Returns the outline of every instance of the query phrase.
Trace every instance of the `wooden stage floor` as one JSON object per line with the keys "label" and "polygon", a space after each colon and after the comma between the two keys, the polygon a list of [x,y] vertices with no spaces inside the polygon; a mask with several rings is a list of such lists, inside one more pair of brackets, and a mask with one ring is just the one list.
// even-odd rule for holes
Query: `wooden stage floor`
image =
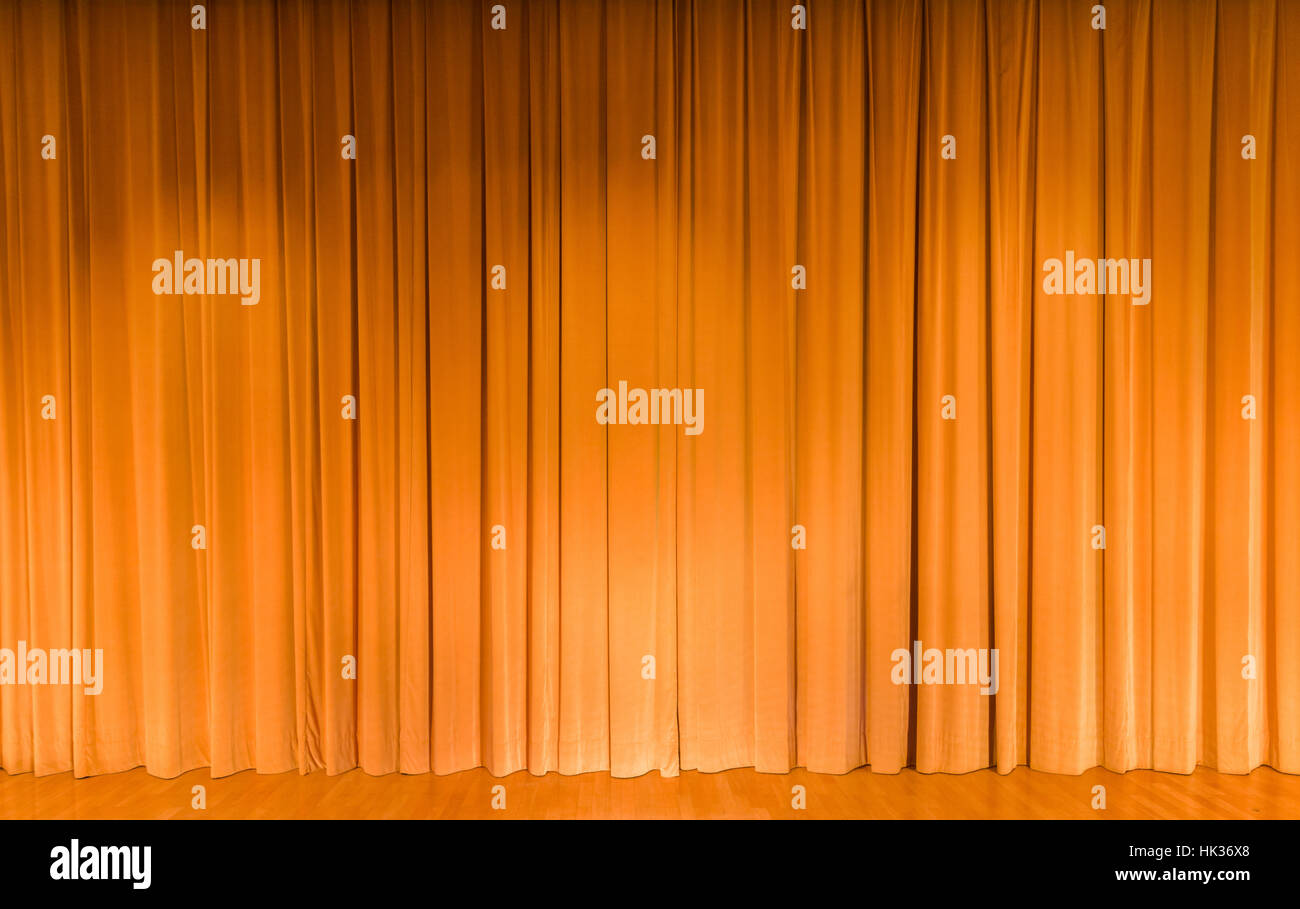
{"label": "wooden stage floor", "polygon": [[[788,774],[762,774],[746,768],[716,773],[686,772],[672,779],[652,773],[633,779],[613,779],[606,773],[538,777],[522,772],[495,779],[482,768],[444,776],[430,774],[370,776],[358,769],[331,777],[324,773],[259,775],[252,770],[214,780],[204,768],[170,780],[152,777],[142,769],[75,780],[69,772],[42,777],[0,771],[0,818],[97,819],[253,818],[392,819],[614,818],[729,819],[867,818],[872,819],[1031,819],[1300,818],[1300,777],[1262,767],[1248,775],[1228,775],[1200,767],[1189,776],[1141,770],[1120,774],[1096,768],[1074,777],[1019,768],[1005,776],[988,769],[963,775],[921,774],[909,769],[895,775],[873,774],[865,767],[840,777],[795,770]],[[206,787],[206,810],[193,809],[193,786]],[[1106,787],[1106,810],[1093,809],[1093,786]],[[792,809],[792,788],[806,789],[806,810]],[[496,786],[505,786],[505,810],[492,808]]]}

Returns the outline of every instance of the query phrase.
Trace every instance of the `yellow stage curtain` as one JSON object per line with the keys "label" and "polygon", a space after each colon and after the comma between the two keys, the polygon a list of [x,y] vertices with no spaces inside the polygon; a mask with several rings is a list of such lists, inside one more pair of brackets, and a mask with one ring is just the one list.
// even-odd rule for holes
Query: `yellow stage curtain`
{"label": "yellow stage curtain", "polygon": [[[1077,773],[1089,767],[1300,771],[1300,1],[1105,0],[1102,23],[1092,0],[561,0],[458,2],[2,2],[0,21],[0,649],[0,765],[12,772],[311,770],[672,773],[729,768],[962,772],[989,766]],[[627,388],[701,390],[696,425],[599,423],[597,392]],[[914,649],[998,654],[997,693],[945,676],[898,676]],[[101,687],[32,682],[27,649],[102,651]],[[179,294],[187,259],[259,261],[256,302],[213,285]],[[179,255],[174,289],[156,283]]]}

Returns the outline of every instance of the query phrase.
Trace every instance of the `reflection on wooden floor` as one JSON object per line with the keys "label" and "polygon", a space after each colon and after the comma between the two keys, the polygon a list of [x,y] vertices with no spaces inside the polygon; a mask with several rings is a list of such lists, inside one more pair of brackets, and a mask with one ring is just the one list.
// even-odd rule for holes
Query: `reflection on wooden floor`
{"label": "reflection on wooden floor", "polygon": [[[1048,774],[1021,767],[1005,777],[988,770],[958,776],[905,771],[896,775],[873,774],[865,768],[838,777],[799,770],[781,776],[740,769],[710,774],[689,771],[673,779],[653,773],[634,779],[613,779],[606,773],[538,777],[522,772],[496,779],[481,768],[445,776],[392,774],[375,778],[357,770],[331,777],[323,773],[262,775],[249,771],[218,779],[199,769],[170,780],[152,777],[141,768],[117,774],[75,780],[69,772],[39,778],[0,772],[0,818],[98,819],[245,818],[471,819],[478,818],[915,818],[919,819],[1038,818],[1300,818],[1300,777],[1260,768],[1248,775],[1227,775],[1203,768],[1188,776],[1138,770],[1124,775],[1095,768],[1079,776]],[[1093,786],[1105,786],[1106,810],[1093,809]],[[193,809],[194,786],[205,786],[206,810]],[[792,808],[796,786],[805,787],[806,810]],[[492,808],[495,786],[504,786],[504,811]]]}

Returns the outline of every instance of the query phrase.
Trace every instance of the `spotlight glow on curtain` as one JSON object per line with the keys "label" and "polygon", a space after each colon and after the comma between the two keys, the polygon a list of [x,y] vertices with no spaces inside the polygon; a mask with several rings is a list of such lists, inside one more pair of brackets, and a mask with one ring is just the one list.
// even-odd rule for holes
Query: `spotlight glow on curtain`
{"label": "spotlight glow on curtain", "polygon": [[[789,1],[250,2],[22,2],[0,4],[0,649],[0,766],[38,772],[309,770],[668,773],[731,768],[963,772],[987,766],[1077,773],[1089,767],[1300,771],[1300,179],[1300,3],[1283,0],[1106,0],[1102,29],[1091,0],[810,0],[802,13]],[[33,652],[68,675],[67,648],[102,653],[102,690],[32,679]],[[950,675],[998,653],[996,693]],[[646,398],[697,421],[634,422]]]}

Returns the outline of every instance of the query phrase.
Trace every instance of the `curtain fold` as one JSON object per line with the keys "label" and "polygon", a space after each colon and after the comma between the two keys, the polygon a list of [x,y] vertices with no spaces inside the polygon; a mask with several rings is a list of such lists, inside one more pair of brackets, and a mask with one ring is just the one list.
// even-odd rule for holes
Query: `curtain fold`
{"label": "curtain fold", "polygon": [[[0,765],[10,772],[263,771],[647,773],[731,768],[948,772],[1159,768],[1300,771],[1300,309],[1289,252],[1300,247],[1300,5],[1286,0],[1109,0],[1102,13],[1073,0],[501,0],[213,0],[205,4],[0,0],[0,586]],[[51,677],[65,650],[102,655],[101,690]],[[258,262],[256,294],[214,283],[212,261]],[[159,289],[157,261],[197,260],[208,281]],[[654,424],[635,420],[637,391],[688,406]]]}

